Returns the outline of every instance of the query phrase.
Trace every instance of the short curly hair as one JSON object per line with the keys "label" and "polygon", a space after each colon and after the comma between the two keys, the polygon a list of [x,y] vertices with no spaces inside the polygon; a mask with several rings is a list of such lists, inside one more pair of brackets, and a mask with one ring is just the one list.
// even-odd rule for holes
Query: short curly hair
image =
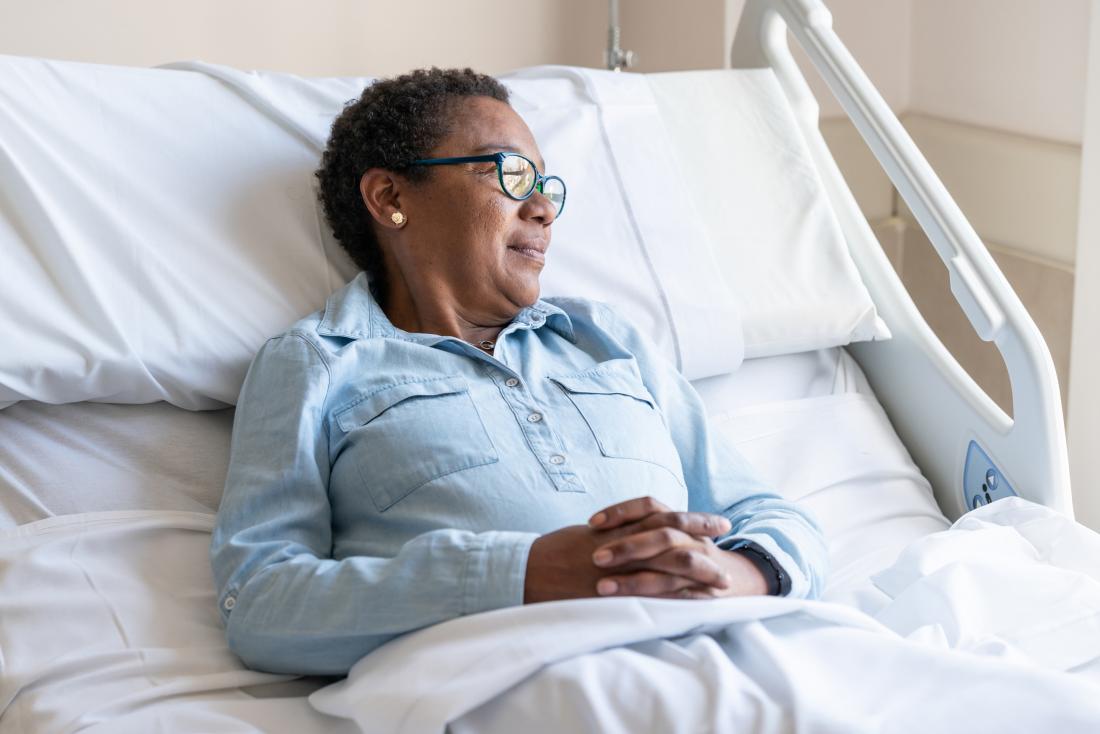
{"label": "short curly hair", "polygon": [[449,131],[446,113],[450,104],[458,98],[483,96],[509,103],[508,89],[493,77],[469,69],[441,69],[433,66],[375,82],[366,88],[358,100],[350,100],[334,123],[316,175],[319,180],[319,197],[327,220],[336,238],[358,266],[368,273],[372,295],[383,304],[388,288],[382,254],[369,212],[362,200],[359,186],[362,175],[370,168],[377,167],[400,173],[413,182],[424,181],[430,174],[427,167],[411,166],[411,161],[427,157]]}

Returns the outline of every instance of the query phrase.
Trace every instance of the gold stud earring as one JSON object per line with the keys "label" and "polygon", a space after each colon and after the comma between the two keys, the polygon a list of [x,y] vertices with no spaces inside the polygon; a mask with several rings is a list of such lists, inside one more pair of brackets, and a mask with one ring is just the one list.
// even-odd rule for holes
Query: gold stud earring
{"label": "gold stud earring", "polygon": [[403,223],[407,220],[404,214],[400,212],[395,212],[391,214],[391,219],[393,223],[399,226],[404,224]]}

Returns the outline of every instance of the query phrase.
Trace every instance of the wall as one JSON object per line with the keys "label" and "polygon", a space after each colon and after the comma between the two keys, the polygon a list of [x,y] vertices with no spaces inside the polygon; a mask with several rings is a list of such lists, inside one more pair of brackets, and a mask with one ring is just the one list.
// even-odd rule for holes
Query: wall
{"label": "wall", "polygon": [[231,0],[191,0],[185,3],[149,2],[145,0],[0,0],[0,53],[36,56],[104,63],[149,66],[172,61],[196,59],[244,68],[288,71],[306,75],[391,75],[425,65],[470,66],[489,73],[500,73],[516,67],[550,63],[601,65],[606,25],[606,14],[599,15],[597,27],[572,34],[578,11],[588,14],[592,5],[581,0],[526,0],[520,3],[503,0],[465,0],[461,3],[432,0],[404,3],[380,3],[363,0]]}
{"label": "wall", "polygon": [[[1097,449],[1100,438],[1100,342],[1100,290],[1096,287],[1100,282],[1100,208],[1093,205],[1081,208],[1079,220],[1079,244],[1076,263],[1078,283],[1082,284],[1075,294],[1071,374],[1075,377],[1070,381],[1069,443],[1075,507],[1079,520],[1100,529],[1100,453]],[[1087,101],[1083,130],[1082,201],[1100,202],[1100,0],[1093,3],[1091,22]]]}
{"label": "wall", "polygon": [[912,47],[911,108],[924,114],[1042,139],[1080,144],[1084,103],[1084,86],[1088,41],[1088,0],[912,0]]}

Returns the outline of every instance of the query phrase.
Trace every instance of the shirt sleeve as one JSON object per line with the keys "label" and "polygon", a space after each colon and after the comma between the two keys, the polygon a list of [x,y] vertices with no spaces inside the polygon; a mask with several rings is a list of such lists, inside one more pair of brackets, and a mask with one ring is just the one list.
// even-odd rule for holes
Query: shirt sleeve
{"label": "shirt sleeve", "polygon": [[820,598],[827,571],[828,555],[822,531],[812,514],[795,503],[784,499],[765,485],[733,445],[721,435],[709,430],[704,404],[693,386],[642,332],[604,304],[596,313],[597,319],[636,359],[644,382],[663,413],[680,456],[689,498],[688,510],[722,514],[731,521],[731,532],[715,540],[720,549],[731,550],[754,543],[768,552],[788,575],[790,582],[789,597]]}
{"label": "shirt sleeve", "polygon": [[464,615],[522,603],[528,552],[537,534],[506,531],[476,533],[451,529],[436,530],[413,537],[391,558],[359,556],[332,559],[332,520],[328,492],[330,463],[326,405],[330,370],[319,348],[304,334],[289,332],[264,344],[247,372],[236,410],[225,489],[212,539],[211,562],[230,649],[250,667],[274,672],[341,675],[368,652],[405,632]]}

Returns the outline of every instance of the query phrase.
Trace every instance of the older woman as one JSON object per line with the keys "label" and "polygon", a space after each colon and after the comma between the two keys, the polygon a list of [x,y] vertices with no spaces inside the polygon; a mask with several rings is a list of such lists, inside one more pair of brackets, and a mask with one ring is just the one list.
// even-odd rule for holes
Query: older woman
{"label": "older woman", "polygon": [[803,510],[766,490],[732,449],[708,438],[703,407],[691,386],[637,329],[600,303],[570,298],[540,299],[539,278],[550,243],[551,226],[566,204],[565,184],[551,176],[528,127],[512,108],[501,83],[471,71],[431,69],[377,82],[337,118],[318,174],[325,213],[337,238],[364,272],[331,296],[323,308],[263,345],[251,365],[238,402],[225,492],[212,545],[212,561],[230,646],[249,666],[278,672],[342,674],[363,655],[397,635],[452,618],[516,604],[621,594],[694,599],[765,593],[813,596],[820,592],[826,555],[819,529]]}

